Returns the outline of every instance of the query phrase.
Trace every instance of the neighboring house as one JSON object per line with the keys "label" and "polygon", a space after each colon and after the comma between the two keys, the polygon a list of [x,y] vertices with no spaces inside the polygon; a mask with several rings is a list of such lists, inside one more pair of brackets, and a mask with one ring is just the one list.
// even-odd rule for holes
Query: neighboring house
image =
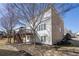
{"label": "neighboring house", "polygon": [[6,33],[4,31],[0,31],[0,36],[5,36]]}
{"label": "neighboring house", "polygon": [[[36,38],[36,43],[39,43],[51,45],[55,44],[63,39],[64,35],[64,25],[63,21],[59,15],[58,15],[56,10],[54,9],[50,9],[52,8],[48,9],[47,9],[44,14],[44,18],[43,16],[44,19],[40,19],[43,20],[45,20],[45,18],[48,18],[47,20],[39,24],[38,28],[37,29],[37,33],[39,38],[40,39]],[[32,35],[28,34],[26,36],[26,42],[29,41],[27,42],[32,42],[33,38],[32,39]],[[27,32],[28,32],[28,31],[27,30]],[[30,31],[30,33],[31,33],[31,32]],[[25,39],[24,38],[24,40],[25,40]]]}
{"label": "neighboring house", "polygon": [[64,30],[64,37],[67,33],[70,34],[72,38],[75,38],[76,37],[75,33],[72,33],[72,31],[67,29],[66,27]]}
{"label": "neighboring house", "polygon": [[68,34],[66,33],[72,34],[72,31],[66,28],[64,28],[64,35]]}
{"label": "neighboring house", "polygon": [[76,35],[79,36],[79,32],[77,32]]}
{"label": "neighboring house", "polygon": [[6,35],[6,33],[4,31],[0,31],[0,39],[3,39]]}
{"label": "neighboring house", "polygon": [[2,30],[1,32],[0,30],[0,40],[2,38],[3,34]]}
{"label": "neighboring house", "polygon": [[[29,40],[33,40],[31,39],[30,39],[32,35],[32,31],[30,29],[23,27],[19,27],[21,28],[17,28],[15,31],[15,35],[18,37],[20,36],[19,41],[21,38],[24,43],[31,41]],[[14,39],[18,40],[18,38],[17,38]],[[19,33],[19,36],[18,35]],[[19,42],[18,41],[18,43],[19,43]]]}

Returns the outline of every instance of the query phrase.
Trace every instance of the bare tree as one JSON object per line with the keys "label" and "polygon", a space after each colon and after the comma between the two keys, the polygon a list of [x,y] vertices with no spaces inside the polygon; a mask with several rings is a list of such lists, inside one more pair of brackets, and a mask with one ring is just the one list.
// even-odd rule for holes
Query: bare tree
{"label": "bare tree", "polygon": [[[27,23],[28,23],[30,27],[33,32],[33,36],[34,40],[33,38],[34,44],[35,46],[35,41],[36,41],[35,37],[38,37],[38,39],[39,39],[37,31],[38,30],[36,30],[39,25],[39,24],[43,22],[43,20],[42,20],[44,16],[44,11],[47,9],[52,8],[56,8],[56,6],[58,5],[57,9],[58,8],[60,8],[59,12],[60,10],[59,14],[60,12],[62,14],[67,12],[76,7],[78,6],[76,6],[72,7],[72,4],[66,5],[68,4],[41,4],[42,3],[37,4],[33,3],[32,4],[28,3],[30,4],[14,4],[14,7],[15,5],[19,13],[18,14],[23,18],[22,21],[23,19],[27,22],[22,24],[26,25],[25,26],[26,28]],[[65,8],[66,6],[67,8]],[[70,7],[68,7],[68,6],[69,6]]]}
{"label": "bare tree", "polygon": [[14,4],[19,11],[17,11],[21,13],[19,15],[23,18],[25,19],[26,23],[24,24],[26,28],[26,26],[28,23],[33,33],[33,39],[34,47],[36,42],[36,38],[37,36],[39,40],[39,38],[37,34],[37,30],[36,30],[40,23],[41,23],[46,20],[42,20],[44,16],[44,12],[48,7],[49,9],[49,4],[36,4],[32,3],[34,4]]}
{"label": "bare tree", "polygon": [[2,26],[5,30],[7,34],[9,44],[10,42],[11,44],[11,38],[13,34],[12,32],[17,22],[18,17],[17,16],[15,13],[14,6],[10,5],[12,4],[7,4],[6,3],[5,8],[6,13],[4,13],[4,10],[1,14],[2,16],[1,20],[1,24]]}
{"label": "bare tree", "polygon": [[[43,4],[39,3],[40,4],[30,3],[32,4],[28,3],[27,4],[23,3],[22,4],[18,3],[20,4],[7,4],[5,9],[7,10],[6,14],[4,14],[6,15],[2,14],[4,17],[5,18],[3,22],[2,21],[3,25],[2,26],[7,30],[10,32],[10,35],[12,31],[15,26],[15,24],[17,20],[15,19],[19,18],[16,16],[18,15],[21,17],[18,19],[25,20],[23,23],[19,22],[20,23],[24,25],[26,28],[27,23],[28,24],[33,32],[33,38],[34,44],[35,46],[36,38],[34,37],[38,37],[38,39],[39,39],[38,35],[37,30],[36,30],[39,25],[39,24],[43,22],[43,20],[42,20],[44,16],[44,11],[47,9],[52,8],[56,8],[56,5],[59,10],[60,8],[59,13],[65,13],[78,6],[71,7],[73,6],[70,4],[69,3],[69,7],[67,4],[47,4],[41,3]],[[67,8],[65,8],[66,5]],[[6,22],[7,24],[8,25],[5,24]],[[9,20],[6,20],[7,19]]]}

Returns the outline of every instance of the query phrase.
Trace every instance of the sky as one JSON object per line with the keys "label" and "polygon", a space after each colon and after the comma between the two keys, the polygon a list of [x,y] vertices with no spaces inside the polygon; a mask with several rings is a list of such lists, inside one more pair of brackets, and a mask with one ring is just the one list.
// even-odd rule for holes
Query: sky
{"label": "sky", "polygon": [[[78,7],[74,9],[73,9],[66,13],[65,13],[63,18],[64,22],[64,27],[70,30],[74,33],[79,31],[79,7]],[[0,8],[3,8],[3,6],[4,5],[0,4]],[[0,27],[1,29],[1,25]],[[1,17],[1,16],[0,15],[0,17]]]}
{"label": "sky", "polygon": [[72,31],[73,32],[78,32],[79,30],[79,7],[76,8],[66,13],[63,18],[65,27]]}

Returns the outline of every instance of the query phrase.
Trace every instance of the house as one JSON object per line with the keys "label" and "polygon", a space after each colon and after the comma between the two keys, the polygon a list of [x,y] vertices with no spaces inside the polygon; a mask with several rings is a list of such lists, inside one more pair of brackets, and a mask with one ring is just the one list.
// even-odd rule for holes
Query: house
{"label": "house", "polygon": [[[39,38],[40,39],[36,38],[36,43],[46,44],[51,45],[55,44],[63,39],[64,35],[64,23],[60,16],[58,14],[56,10],[51,8],[49,10],[48,8],[45,12],[44,10],[44,15],[43,19],[40,20],[46,20],[44,19],[49,18],[47,20],[39,24],[39,26],[37,28],[37,35]],[[30,34],[26,34],[26,40],[24,39],[26,42],[32,42],[33,40],[32,35]],[[27,28],[28,27],[29,29],[29,26],[25,27]],[[27,32],[29,32],[28,30]],[[31,33],[31,32],[30,31],[30,33]]]}
{"label": "house", "polygon": [[26,27],[18,27],[20,28],[16,28],[13,32],[12,35],[13,33],[12,37],[13,35],[13,42],[18,43],[24,43],[29,42],[27,41],[31,39],[27,38],[28,36],[29,38],[29,34],[31,38],[32,33],[30,29],[26,29]]}
{"label": "house", "polygon": [[6,34],[4,31],[0,31],[0,39],[4,37]]}
{"label": "house", "polygon": [[[53,44],[56,44],[57,42],[61,41],[63,38],[64,37],[64,23],[60,16],[58,15],[57,11],[54,9],[51,8],[50,9],[47,9],[44,12],[43,18],[41,20],[46,20],[44,21],[39,24],[36,30],[37,31],[37,36],[35,38],[37,40],[35,41],[36,43],[41,43],[41,44],[48,44],[48,45],[53,45]],[[21,37],[23,35],[25,34],[25,37],[22,37],[24,43],[25,42],[25,43],[32,43],[33,42],[33,33],[29,25],[28,25],[24,28],[24,27],[20,27],[19,30],[15,31],[20,34]],[[21,34],[23,34],[21,35]]]}
{"label": "house", "polygon": [[79,36],[79,32],[77,32],[76,35]]}

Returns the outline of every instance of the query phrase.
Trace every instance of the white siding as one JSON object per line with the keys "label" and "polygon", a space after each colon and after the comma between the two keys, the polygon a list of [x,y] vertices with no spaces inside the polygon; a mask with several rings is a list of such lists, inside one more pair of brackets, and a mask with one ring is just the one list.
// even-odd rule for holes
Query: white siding
{"label": "white siding", "polygon": [[[44,16],[44,21],[45,19],[46,18],[50,18],[47,20],[40,24],[46,24],[46,30],[43,30],[37,31],[39,35],[40,39],[40,42],[44,44],[47,44],[52,45],[52,41],[51,32],[51,9],[45,13]],[[41,36],[46,36],[46,42],[41,42]],[[39,42],[38,38],[36,41]]]}

